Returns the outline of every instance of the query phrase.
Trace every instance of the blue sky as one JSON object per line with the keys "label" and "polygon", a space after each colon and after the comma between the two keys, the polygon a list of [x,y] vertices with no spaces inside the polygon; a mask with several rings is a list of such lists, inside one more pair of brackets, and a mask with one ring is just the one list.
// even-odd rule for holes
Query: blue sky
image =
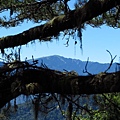
{"label": "blue sky", "polygon": [[[120,52],[119,48],[120,44],[120,29],[115,29],[104,25],[100,28],[93,28],[89,26],[82,32],[83,36],[82,38],[83,40],[83,54],[80,48],[80,45],[79,40],[77,37],[78,43],[77,45],[74,45],[75,40],[72,38],[70,38],[69,46],[67,48],[64,44],[66,43],[66,39],[62,39],[62,37],[59,38],[59,40],[53,40],[53,42],[41,42],[41,43],[37,40],[36,39],[36,44],[31,44],[31,43],[22,46],[21,55],[22,60],[24,60],[26,56],[29,59],[33,58],[32,57],[33,54],[35,58],[43,57],[53,55],[60,55],[69,58],[79,59],[85,61],[86,61],[89,56],[89,58],[90,61],[100,62],[102,63],[106,63],[110,62],[110,57],[107,51],[105,50],[109,50],[113,56],[117,55],[115,62],[119,62]],[[38,25],[39,24],[34,24],[31,22],[27,23],[25,23],[20,26],[14,28],[4,29],[6,28],[1,28],[0,31],[0,37],[6,36],[9,35],[13,35],[21,32],[30,28],[31,27]]]}
{"label": "blue sky", "polygon": [[[26,56],[29,59],[31,59],[33,54],[34,58],[36,58],[48,56],[53,55],[58,55],[63,56],[68,58],[79,59],[83,61],[86,61],[89,56],[89,60],[92,61],[104,63],[109,63],[110,61],[110,56],[106,50],[109,50],[113,56],[117,55],[116,60],[115,58],[114,62],[119,62],[120,52],[119,48],[120,44],[120,29],[115,29],[104,25],[100,27],[102,28],[93,28],[89,26],[82,32],[83,36],[82,35],[83,43],[83,54],[80,48],[80,45],[79,40],[76,36],[77,41],[78,39],[78,44],[76,45],[74,45],[75,40],[71,37],[70,40],[69,45],[67,48],[64,44],[66,43],[66,39],[62,39],[62,37],[59,38],[59,40],[53,40],[53,42],[41,42],[41,43],[37,40],[36,39],[36,44],[31,44],[31,43],[22,46],[21,55],[21,59],[24,60]],[[32,22],[26,22],[21,25],[20,26],[6,29],[7,28],[1,28],[0,31],[0,37],[6,36],[9,35],[14,35],[23,32],[23,31],[35,26],[39,25],[41,24],[36,24]],[[74,4],[72,3],[68,3],[70,4],[72,9],[73,9]],[[9,48],[8,51],[10,50]]]}

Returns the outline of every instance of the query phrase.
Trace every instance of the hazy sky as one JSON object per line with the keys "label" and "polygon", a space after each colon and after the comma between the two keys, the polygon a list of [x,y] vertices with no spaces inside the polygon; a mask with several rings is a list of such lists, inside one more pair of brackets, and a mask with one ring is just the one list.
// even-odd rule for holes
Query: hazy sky
{"label": "hazy sky", "polygon": [[[26,46],[27,45],[22,46],[21,55],[22,60],[24,60],[26,56],[29,59],[33,58],[32,57],[33,54],[35,58],[43,57],[53,55],[60,55],[69,58],[79,59],[85,61],[86,61],[89,56],[89,58],[90,61],[100,62],[102,63],[106,63],[110,62],[110,56],[106,50],[109,50],[113,56],[117,55],[115,62],[119,62],[120,52],[120,29],[115,29],[104,25],[100,28],[93,28],[89,26],[82,32],[83,36],[83,54],[80,48],[80,43],[76,44],[78,45],[74,45],[75,40],[71,37],[70,40],[69,45],[67,48],[64,44],[66,43],[66,39],[62,39],[62,37],[59,38],[59,40],[53,40],[53,42],[41,42],[41,43],[37,40],[36,39],[36,44],[32,44],[30,43]],[[40,24],[35,24],[31,22],[26,23],[14,28],[8,28],[10,29],[2,28],[0,30],[0,37],[17,34],[17,33],[21,33],[23,31]],[[76,39],[80,40],[77,37],[76,36]]]}

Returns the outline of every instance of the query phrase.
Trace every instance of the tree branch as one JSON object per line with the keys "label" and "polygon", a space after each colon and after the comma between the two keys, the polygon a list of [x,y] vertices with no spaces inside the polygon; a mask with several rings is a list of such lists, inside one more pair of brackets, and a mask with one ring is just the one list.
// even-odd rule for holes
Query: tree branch
{"label": "tree branch", "polygon": [[39,39],[45,41],[49,41],[49,39],[43,39],[45,38],[58,35],[60,31],[64,31],[66,29],[72,29],[76,27],[79,27],[79,24],[81,24],[92,19],[93,18],[105,12],[118,5],[120,5],[120,1],[118,0],[89,0],[89,2],[87,3],[82,7],[78,9],[72,11],[68,13],[66,14],[68,15],[62,15],[55,17],[51,20],[45,24],[43,25],[38,26],[25,31],[16,35],[13,35],[1,38],[0,41],[0,49],[4,49],[6,48],[13,47],[26,44],[31,41],[34,40]]}
{"label": "tree branch", "polygon": [[14,75],[7,77],[7,74],[5,78],[5,72],[4,75],[0,74],[1,81],[0,79],[0,108],[1,108],[8,102],[13,99],[22,94],[27,95],[35,94],[40,93],[56,93],[65,95],[66,94],[76,95],[85,94],[98,94],[105,93],[120,92],[120,80],[119,82],[120,76],[120,72],[110,73],[100,73],[96,75],[84,76],[79,76],[75,74],[70,74],[58,71],[48,69],[39,67],[39,70],[37,67],[36,69],[28,68],[21,71],[20,71]]}

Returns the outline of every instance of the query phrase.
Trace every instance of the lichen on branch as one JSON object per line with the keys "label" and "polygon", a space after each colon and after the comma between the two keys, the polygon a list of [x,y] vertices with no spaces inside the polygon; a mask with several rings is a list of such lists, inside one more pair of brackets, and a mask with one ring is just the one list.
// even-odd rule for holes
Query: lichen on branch
{"label": "lichen on branch", "polygon": [[[94,1],[90,0],[85,5],[80,8],[71,11],[66,14],[61,15],[53,17],[53,19],[46,23],[42,25],[32,28],[31,28],[28,30],[24,31],[21,33],[14,35],[8,36],[1,38],[0,39],[0,49],[3,49],[17,46],[26,44],[31,41],[38,39],[42,40],[43,41],[48,41],[51,39],[44,39],[50,37],[50,36],[54,36],[58,35],[60,31],[63,31],[67,29],[72,29],[80,26],[78,25],[86,22],[97,16],[102,14],[102,13],[106,12],[116,6],[120,5],[120,1],[118,0],[103,0],[105,1],[97,0],[99,1],[93,0]],[[95,8],[93,6],[94,4]]]}

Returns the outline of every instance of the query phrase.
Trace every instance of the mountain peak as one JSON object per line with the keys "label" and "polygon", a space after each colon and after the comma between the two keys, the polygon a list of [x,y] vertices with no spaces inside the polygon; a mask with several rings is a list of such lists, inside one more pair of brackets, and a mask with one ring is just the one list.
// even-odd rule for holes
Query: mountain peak
{"label": "mountain peak", "polygon": [[[77,73],[81,75],[86,75],[83,72],[84,68],[85,70],[86,61],[82,61],[78,59],[66,58],[62,56],[57,55],[53,55],[51,56],[43,57],[36,59],[40,62],[37,64],[41,64],[42,61],[48,68],[57,70],[64,71],[64,69],[68,71],[72,71],[73,70],[77,72]],[[90,73],[95,74],[102,72],[103,72],[108,68],[109,64],[108,63],[102,64],[104,63],[92,62],[88,62],[88,64],[87,69]],[[116,64],[114,63],[111,67],[109,71],[110,72],[114,72],[115,70]]]}

